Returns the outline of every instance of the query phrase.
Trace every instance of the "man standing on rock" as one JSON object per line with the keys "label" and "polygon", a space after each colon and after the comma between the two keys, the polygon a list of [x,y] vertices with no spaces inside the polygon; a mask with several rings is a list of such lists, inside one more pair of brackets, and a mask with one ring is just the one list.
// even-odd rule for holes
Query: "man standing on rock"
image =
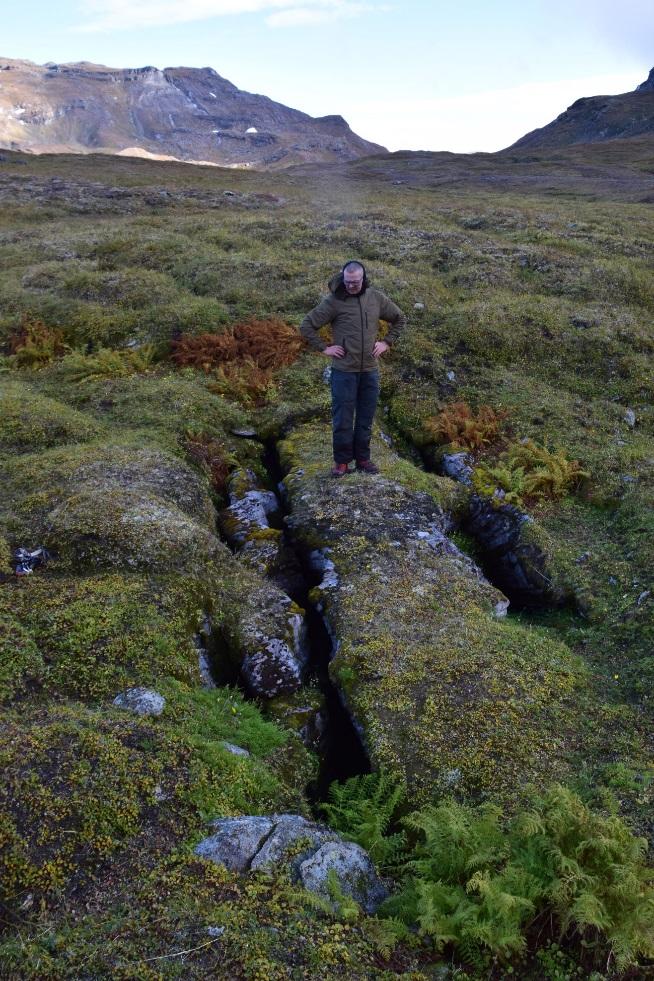
{"label": "man standing on rock", "polygon": [[[406,323],[406,316],[387,296],[370,285],[363,264],[357,261],[349,261],[329,283],[330,293],[301,321],[300,332],[310,345],[332,359],[331,384],[334,465],[331,472],[336,478],[350,473],[348,465],[354,458],[358,472],[376,474],[380,471],[370,458],[370,444],[373,421],[379,393],[379,359],[397,340]],[[332,343],[326,346],[318,333],[319,328],[331,323]],[[383,341],[378,338],[380,318],[387,321],[391,327]]]}

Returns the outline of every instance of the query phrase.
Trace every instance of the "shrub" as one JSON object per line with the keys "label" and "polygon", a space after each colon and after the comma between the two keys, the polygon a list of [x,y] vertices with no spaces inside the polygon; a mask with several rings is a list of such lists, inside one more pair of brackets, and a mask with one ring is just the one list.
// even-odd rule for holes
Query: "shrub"
{"label": "shrub", "polygon": [[297,331],[282,321],[272,320],[253,320],[232,326],[219,334],[205,334],[183,337],[173,343],[173,359],[180,366],[188,365],[207,371],[231,361],[252,361],[258,368],[269,370],[291,364],[297,359],[304,343]]}
{"label": "shrub", "polygon": [[214,490],[219,494],[223,494],[231,466],[236,466],[236,461],[227,452],[223,443],[207,433],[188,431],[184,439],[185,448],[190,458],[201,466],[209,476]]}
{"label": "shrub", "polygon": [[63,355],[67,349],[61,331],[47,326],[42,320],[32,319],[27,314],[22,317],[20,328],[9,338],[9,352],[15,356],[15,362],[18,367],[38,368]]}
{"label": "shrub", "polygon": [[273,379],[273,370],[292,364],[297,358],[304,343],[295,329],[281,321],[274,320],[253,320],[232,326],[220,334],[203,334],[196,336],[185,336],[174,342],[172,357],[178,365],[195,367],[207,372],[214,371],[216,379],[209,387],[212,392],[248,403],[260,404],[275,394]]}
{"label": "shrub", "polygon": [[117,378],[145,372],[151,367],[154,355],[154,348],[150,345],[146,345],[137,349],[116,350],[109,348],[99,348],[97,352],[87,355],[76,352],[72,352],[64,358],[60,366],[60,371],[66,381],[79,384],[84,382],[107,378]]}
{"label": "shrub", "polygon": [[457,402],[447,405],[437,416],[426,419],[423,424],[427,436],[436,444],[450,444],[454,447],[475,451],[494,442],[498,438],[501,421],[506,417],[506,412],[497,412],[490,407],[482,405],[475,413],[466,402]]}

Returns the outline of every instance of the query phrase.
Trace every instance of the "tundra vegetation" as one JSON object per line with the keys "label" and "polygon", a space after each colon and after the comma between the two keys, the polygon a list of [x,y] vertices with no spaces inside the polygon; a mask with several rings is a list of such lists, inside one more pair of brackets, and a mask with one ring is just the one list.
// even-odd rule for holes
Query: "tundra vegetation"
{"label": "tundra vegetation", "polygon": [[[1,974],[11,978],[445,978],[608,979],[648,977],[654,969],[652,702],[654,698],[654,214],[645,187],[654,167],[652,143],[644,139],[526,155],[395,154],[336,167],[304,167],[268,174],[103,157],[5,155],[0,165],[0,460],[0,680],[3,786],[0,792]],[[266,700],[236,681],[249,618],[279,577],[280,528],[251,527],[239,552],[222,541],[236,520],[223,510],[248,469],[262,488],[274,490],[273,443],[284,480],[288,535],[299,554],[329,557],[337,579],[310,583],[306,602],[322,612],[337,643],[329,674],[363,736],[372,772],[335,785],[317,802],[317,753],[299,734],[316,687]],[[329,399],[322,358],[302,347],[296,327],[338,265],[352,256],[365,261],[370,277],[411,316],[406,335],[385,359],[374,451],[382,476],[330,481]],[[312,812],[368,850],[391,894],[375,916],[368,915],[332,881],[331,903],[299,888],[289,863],[243,876],[200,858],[192,851],[214,817]],[[520,521],[519,560],[545,583],[537,602],[514,602],[503,619],[493,557],[469,521],[475,507]],[[154,689],[166,699],[162,715],[141,717],[114,706],[114,696],[134,686]],[[51,556],[29,576],[14,576],[14,549],[42,546]],[[201,687],[197,637],[205,637],[219,687]],[[442,475],[444,459],[465,452],[468,483]]]}

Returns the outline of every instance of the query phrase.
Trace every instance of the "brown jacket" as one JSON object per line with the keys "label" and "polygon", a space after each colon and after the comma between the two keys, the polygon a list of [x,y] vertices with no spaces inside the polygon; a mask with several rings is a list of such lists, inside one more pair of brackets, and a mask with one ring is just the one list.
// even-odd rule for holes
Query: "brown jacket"
{"label": "brown jacket", "polygon": [[344,347],[346,354],[341,358],[333,358],[333,366],[344,371],[367,371],[379,369],[379,359],[374,358],[372,351],[379,334],[379,320],[383,319],[390,324],[390,328],[383,340],[391,346],[395,343],[406,324],[406,315],[384,294],[370,285],[365,274],[361,292],[356,295],[348,294],[343,284],[343,275],[341,271],[329,284],[330,292],[317,306],[306,315],[300,326],[300,332],[310,345],[320,351],[324,351],[327,346],[317,332],[325,324],[331,323],[332,343]]}

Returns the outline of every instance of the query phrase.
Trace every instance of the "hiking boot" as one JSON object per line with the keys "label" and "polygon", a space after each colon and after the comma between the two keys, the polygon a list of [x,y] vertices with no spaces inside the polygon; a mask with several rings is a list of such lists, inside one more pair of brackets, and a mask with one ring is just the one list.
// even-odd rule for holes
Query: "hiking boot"
{"label": "hiking boot", "polygon": [[379,474],[380,472],[378,467],[370,460],[357,460],[356,463],[356,469],[358,472],[362,472],[370,474]]}
{"label": "hiking boot", "polygon": [[343,477],[349,473],[348,463],[334,463],[334,464],[331,470],[331,475],[334,477]]}

